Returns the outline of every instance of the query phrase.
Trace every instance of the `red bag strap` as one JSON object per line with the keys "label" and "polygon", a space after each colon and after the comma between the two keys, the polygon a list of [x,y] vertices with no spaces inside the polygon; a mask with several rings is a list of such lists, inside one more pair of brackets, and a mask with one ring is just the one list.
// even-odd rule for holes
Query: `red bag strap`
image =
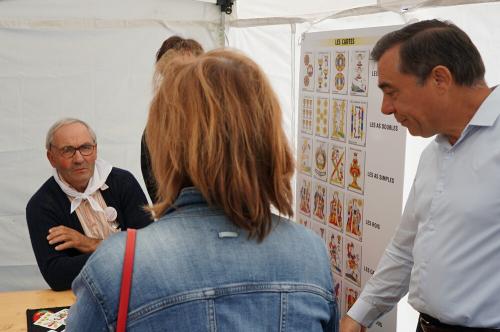
{"label": "red bag strap", "polygon": [[131,286],[133,267],[135,250],[136,230],[128,228],[127,231],[127,239],[126,243],[124,260],[121,283],[117,323],[116,332],[126,332],[126,327],[127,319],[129,302]]}

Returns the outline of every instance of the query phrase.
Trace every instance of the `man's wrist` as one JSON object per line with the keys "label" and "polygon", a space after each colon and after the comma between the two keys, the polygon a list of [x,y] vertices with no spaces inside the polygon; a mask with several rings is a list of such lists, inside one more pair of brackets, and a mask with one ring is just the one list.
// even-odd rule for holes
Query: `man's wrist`
{"label": "man's wrist", "polygon": [[80,251],[86,254],[90,254],[97,250],[97,248],[101,242],[103,240],[99,239],[91,238],[86,238],[88,239],[86,245],[85,245],[83,250]]}
{"label": "man's wrist", "polygon": [[352,319],[357,322],[361,325],[365,327],[370,327],[382,314],[375,306],[365,301],[361,296],[352,306],[346,314],[348,316]]}

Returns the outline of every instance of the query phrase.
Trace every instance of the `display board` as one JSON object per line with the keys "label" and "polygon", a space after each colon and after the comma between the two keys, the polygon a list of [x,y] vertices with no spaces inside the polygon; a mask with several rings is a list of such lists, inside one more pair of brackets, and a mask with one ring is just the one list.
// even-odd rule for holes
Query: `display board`
{"label": "display board", "polygon": [[[296,217],[298,222],[311,229],[323,238],[329,251],[335,282],[335,291],[342,316],[348,311],[373,273],[401,217],[403,196],[406,129],[398,124],[393,116],[387,116],[381,113],[382,93],[378,87],[378,76],[376,63],[370,59],[370,52],[376,41],[384,34],[399,27],[380,28],[324,32],[304,34],[301,47],[299,118],[297,146]],[[392,311],[374,324],[370,330],[383,332],[396,331],[396,311]]]}

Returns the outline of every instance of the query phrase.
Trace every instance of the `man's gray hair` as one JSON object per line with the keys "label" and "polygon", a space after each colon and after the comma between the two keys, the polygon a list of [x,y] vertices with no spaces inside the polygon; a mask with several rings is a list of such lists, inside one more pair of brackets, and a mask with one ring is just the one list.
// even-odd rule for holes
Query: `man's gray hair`
{"label": "man's gray hair", "polygon": [[64,126],[76,123],[79,123],[85,126],[88,130],[95,145],[97,142],[95,133],[92,129],[87,123],[82,120],[81,120],[74,118],[64,118],[60,120],[59,120],[52,125],[48,131],[46,137],[46,141],[45,145],[47,150],[49,150],[52,144],[55,132],[60,128]]}

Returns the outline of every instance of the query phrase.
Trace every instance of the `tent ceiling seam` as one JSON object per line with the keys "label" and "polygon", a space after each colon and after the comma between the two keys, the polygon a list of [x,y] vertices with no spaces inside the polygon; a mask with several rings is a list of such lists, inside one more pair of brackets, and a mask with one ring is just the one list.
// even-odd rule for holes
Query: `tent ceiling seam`
{"label": "tent ceiling seam", "polygon": [[155,19],[132,19],[128,20],[118,19],[0,19],[0,28],[15,29],[25,29],[40,28],[61,29],[59,28],[70,29],[104,29],[127,28],[132,29],[137,28],[161,26],[167,26],[171,24],[184,24],[213,27],[218,27],[221,23],[217,21],[167,21]]}
{"label": "tent ceiling seam", "polygon": [[325,20],[367,15],[385,12],[394,12],[403,15],[413,10],[425,8],[452,6],[472,4],[476,4],[494,2],[499,2],[499,0],[428,0],[412,5],[404,6],[401,1],[387,1],[379,0],[377,5],[359,7],[345,10],[330,12],[327,14],[314,14],[295,17],[272,17],[241,19],[234,19],[229,22],[230,28],[240,28],[264,26],[293,24],[304,23],[309,23],[313,25],[317,24]]}

